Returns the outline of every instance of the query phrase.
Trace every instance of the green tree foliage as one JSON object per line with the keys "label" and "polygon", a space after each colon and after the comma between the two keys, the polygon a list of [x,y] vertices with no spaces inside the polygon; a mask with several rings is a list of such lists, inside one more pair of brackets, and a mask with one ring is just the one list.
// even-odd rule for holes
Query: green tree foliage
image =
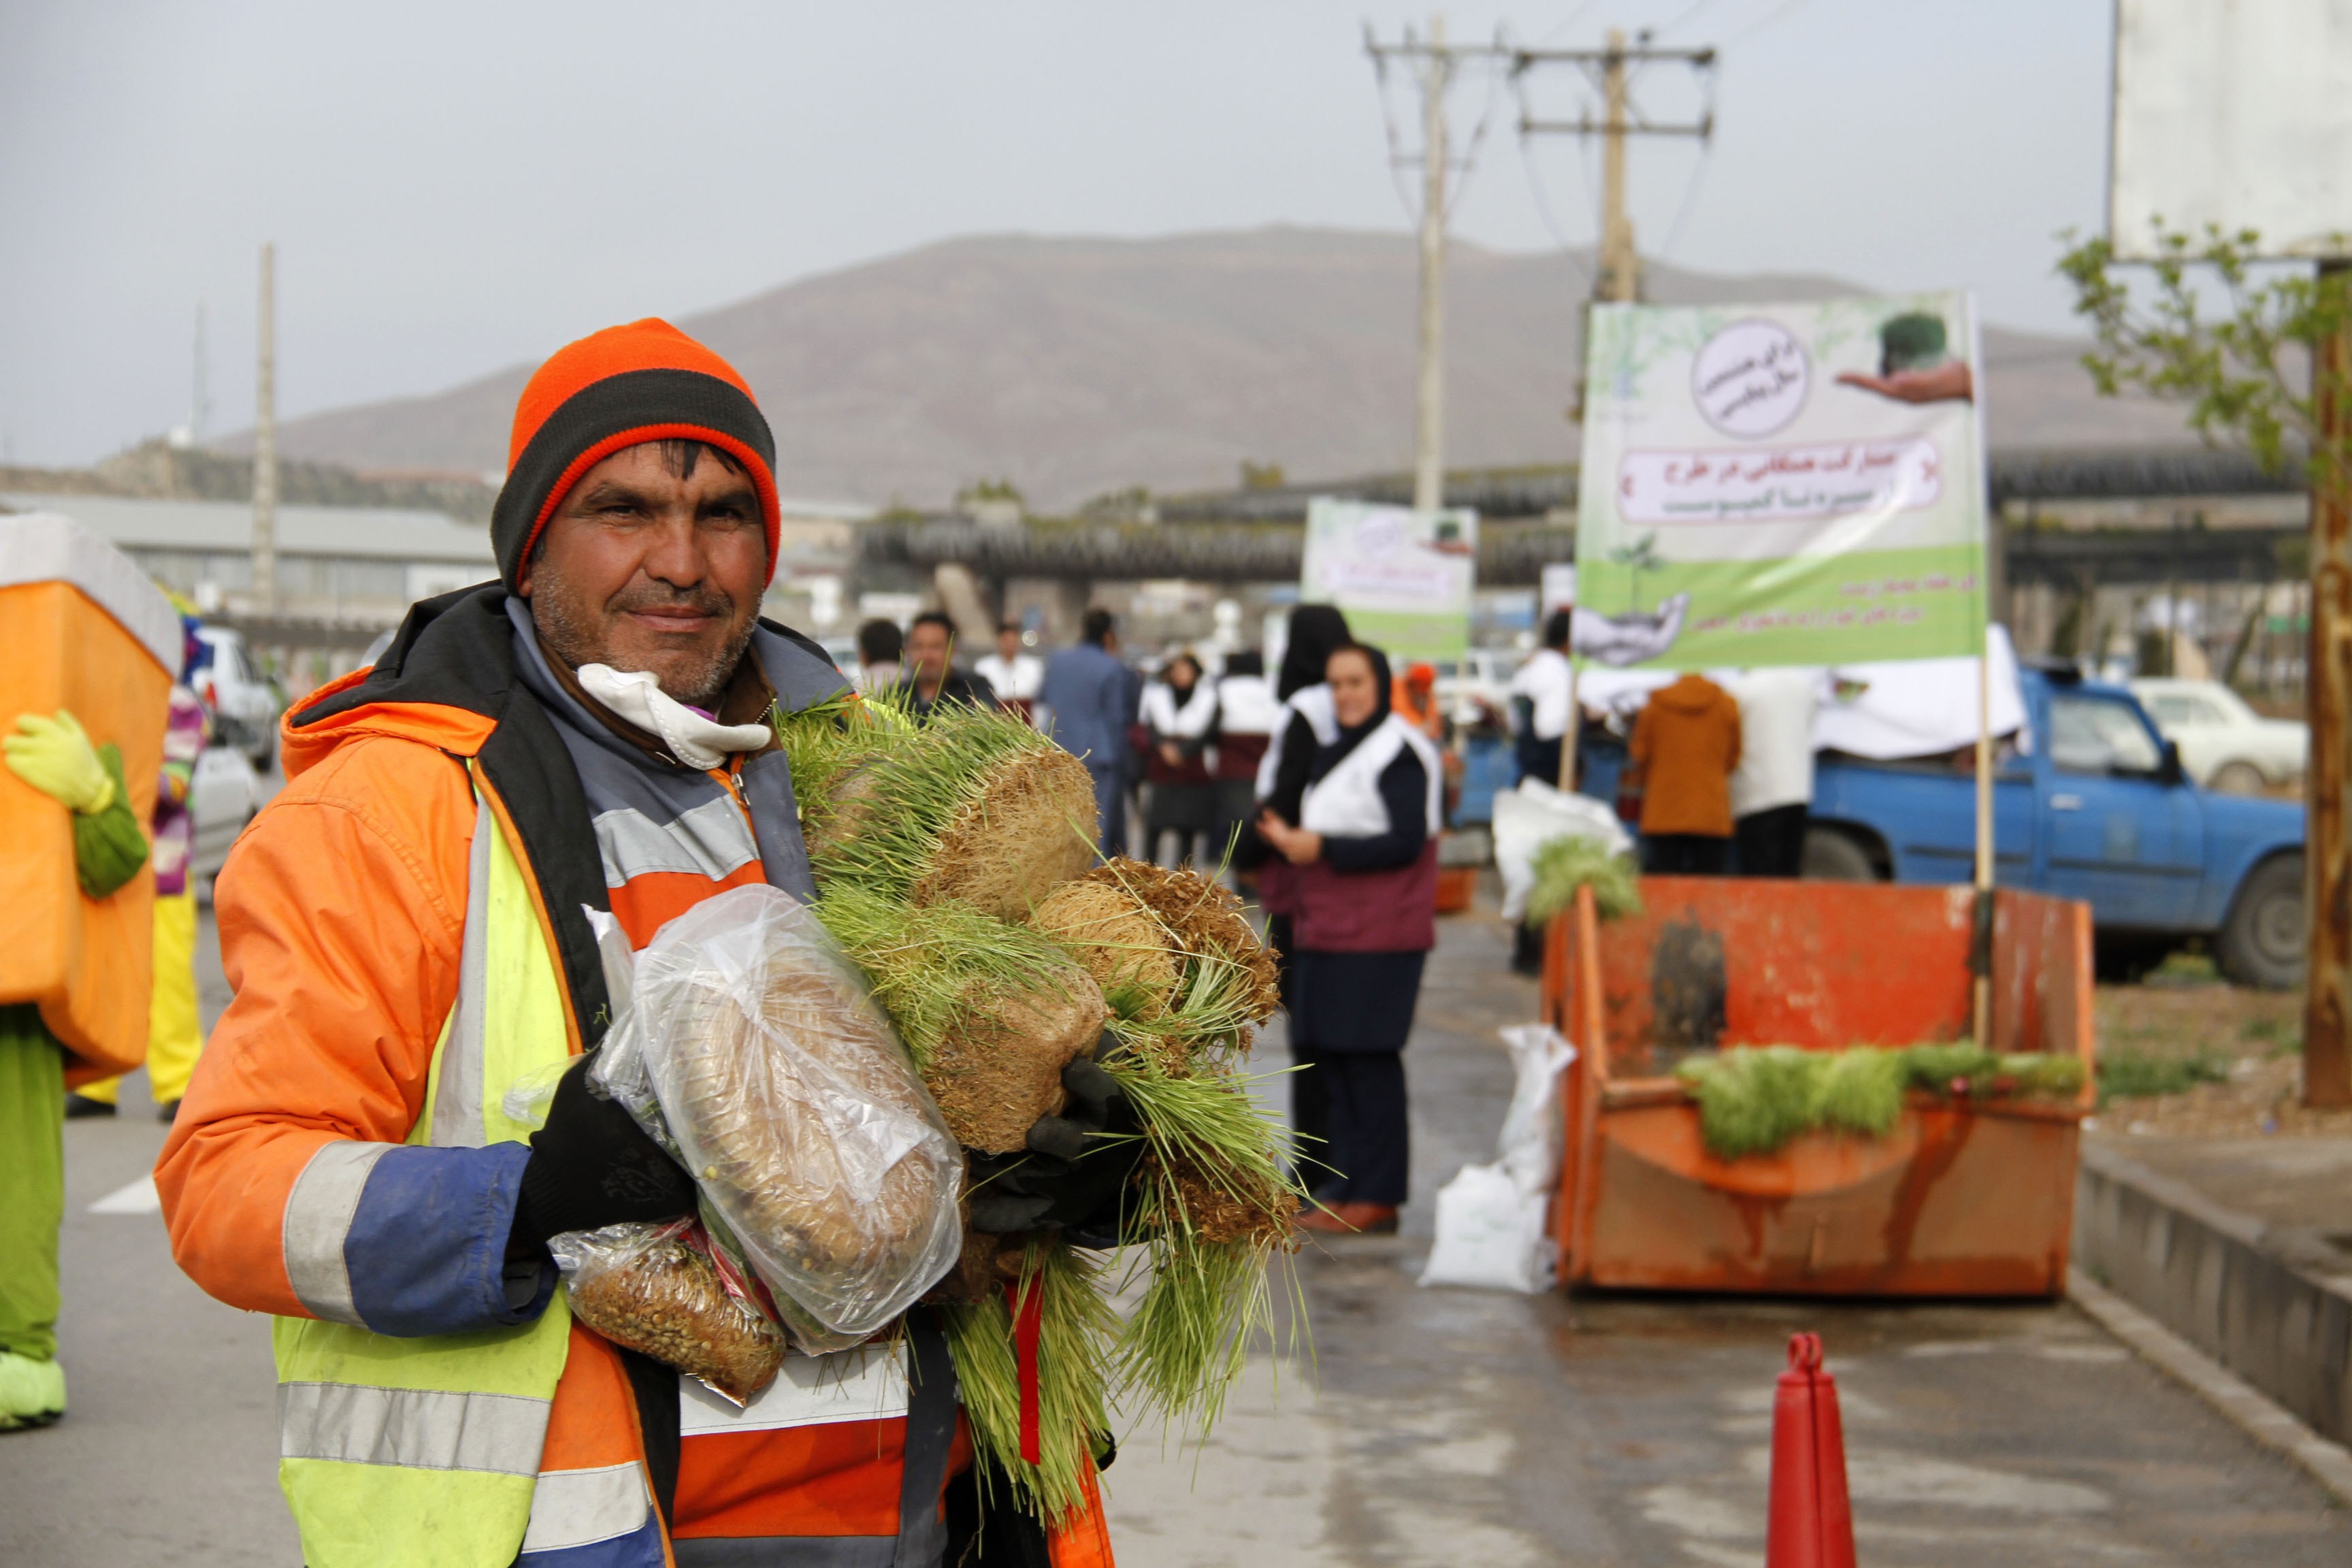
{"label": "green tree foliage", "polygon": [[[2210,224],[2200,235],[2168,229],[2158,220],[2155,234],[2157,259],[2146,264],[2121,263],[2104,237],[2077,245],[2062,258],[2057,269],[2075,289],[2074,310],[2091,324],[2097,345],[2082,361],[2101,395],[2114,396],[2131,389],[2188,405],[2189,426],[2208,440],[2240,442],[2266,468],[2277,471],[2299,458],[2310,463],[2315,480],[2342,483],[2352,443],[2327,444],[2318,437],[2321,397],[2342,393],[2343,371],[2315,377],[2320,345],[2352,323],[2352,290],[2344,273],[2263,265],[2256,230],[2228,232]],[[2147,282],[2136,291],[2133,273],[2144,273]]]}

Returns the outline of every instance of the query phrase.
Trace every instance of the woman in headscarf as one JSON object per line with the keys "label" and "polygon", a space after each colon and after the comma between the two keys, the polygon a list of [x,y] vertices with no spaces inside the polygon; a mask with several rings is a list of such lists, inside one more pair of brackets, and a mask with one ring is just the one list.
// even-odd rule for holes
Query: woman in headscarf
{"label": "woman in headscarf", "polygon": [[1333,732],[1326,670],[1330,653],[1353,642],[1343,612],[1328,605],[1304,605],[1294,610],[1289,619],[1287,642],[1278,675],[1276,697],[1283,705],[1283,718],[1261,767],[1259,795],[1286,822],[1296,823],[1297,808],[1315,746],[1328,742]]}
{"label": "woman in headscarf", "polygon": [[1180,868],[1193,861],[1197,838],[1214,830],[1217,814],[1216,784],[1208,766],[1207,750],[1214,741],[1219,700],[1215,685],[1203,679],[1200,664],[1189,651],[1171,658],[1160,679],[1146,687],[1140,702],[1139,720],[1150,734],[1145,777],[1150,792],[1143,858],[1157,864],[1164,834],[1174,832],[1180,840],[1173,866]]}
{"label": "woman in headscarf", "polygon": [[1319,1209],[1301,1215],[1301,1227],[1316,1231],[1393,1233],[1408,1185],[1409,1140],[1402,1052],[1410,1032],[1426,952],[1433,946],[1437,837],[1440,825],[1441,758],[1427,738],[1391,710],[1391,668],[1380,650],[1349,644],[1329,654],[1325,668],[1334,725],[1331,739],[1316,745],[1306,771],[1297,826],[1267,807],[1258,827],[1290,868],[1294,964],[1289,1006],[1291,1049],[1312,1089],[1294,1089],[1294,1102],[1315,1099],[1326,1147],[1305,1153],[1328,1169],[1313,1186]]}
{"label": "woman in headscarf", "polygon": [[[1292,611],[1275,693],[1280,706],[1257,771],[1253,821],[1263,821],[1269,813],[1286,826],[1297,824],[1307,775],[1318,747],[1338,736],[1325,675],[1329,654],[1353,641],[1344,616],[1335,605],[1305,604]],[[1242,835],[1234,860],[1238,870],[1255,873],[1258,903],[1267,915],[1267,942],[1276,957],[1281,1000],[1286,1008],[1293,1005],[1294,959],[1292,930],[1294,871],[1263,831]],[[1299,1057],[1290,1078],[1293,1129],[1308,1158],[1326,1138],[1322,1081],[1313,1066]]]}

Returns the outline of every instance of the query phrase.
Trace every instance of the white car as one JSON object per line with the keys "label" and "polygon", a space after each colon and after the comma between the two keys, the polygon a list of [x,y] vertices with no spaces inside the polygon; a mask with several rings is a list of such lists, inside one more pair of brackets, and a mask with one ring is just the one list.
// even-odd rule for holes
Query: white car
{"label": "white car", "polygon": [[278,720],[287,703],[278,686],[256,668],[238,632],[208,625],[195,632],[210,650],[210,658],[194,673],[190,684],[213,714],[216,743],[236,746],[262,773],[269,771],[275,757]]}
{"label": "white car", "polygon": [[190,805],[194,822],[194,837],[189,869],[199,888],[221,868],[232,846],[261,805],[265,788],[249,758],[237,746],[216,743],[205,746],[191,773]]}
{"label": "white car", "polygon": [[2308,727],[2302,722],[2267,719],[2254,712],[2236,693],[2219,681],[2146,677],[2128,683],[2165,738],[2177,742],[2186,773],[2200,785],[2225,793],[2252,794],[2300,780],[2305,769],[2309,744]]}

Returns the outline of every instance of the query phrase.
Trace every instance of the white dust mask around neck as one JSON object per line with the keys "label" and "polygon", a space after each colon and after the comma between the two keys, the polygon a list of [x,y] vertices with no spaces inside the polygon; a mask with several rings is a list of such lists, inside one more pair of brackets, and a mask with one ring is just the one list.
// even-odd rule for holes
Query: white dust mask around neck
{"label": "white dust mask around neck", "polygon": [[725,725],[665,694],[651,672],[621,672],[601,663],[580,666],[575,673],[583,690],[623,720],[660,739],[675,757],[689,766],[707,770],[719,766],[731,752],[760,751],[769,742],[772,732],[765,723]]}

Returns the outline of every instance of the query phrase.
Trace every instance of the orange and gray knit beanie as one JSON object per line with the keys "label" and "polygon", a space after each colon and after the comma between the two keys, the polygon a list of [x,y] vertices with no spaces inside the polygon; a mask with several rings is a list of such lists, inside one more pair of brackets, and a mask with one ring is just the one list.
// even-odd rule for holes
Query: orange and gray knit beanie
{"label": "orange and gray knit beanie", "polygon": [[570,489],[598,461],[630,446],[667,439],[699,440],[724,450],[750,473],[760,499],[766,535],[769,574],[776,568],[780,508],[772,474],[773,436],[742,377],[719,355],[662,320],[650,318],[595,332],[560,350],[536,371],[519,399],[512,427],[508,474],[493,509],[492,539],[501,577],[510,593],[535,542]]}

